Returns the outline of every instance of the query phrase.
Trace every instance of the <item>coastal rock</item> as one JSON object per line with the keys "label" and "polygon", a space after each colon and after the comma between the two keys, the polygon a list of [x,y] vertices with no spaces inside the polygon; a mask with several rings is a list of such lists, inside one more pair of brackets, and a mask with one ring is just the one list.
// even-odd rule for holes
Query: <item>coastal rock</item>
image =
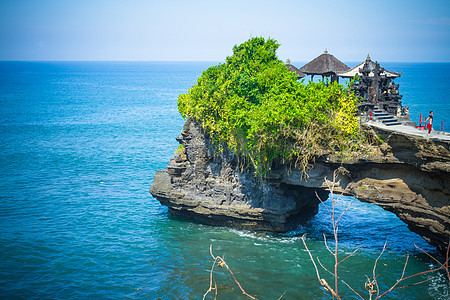
{"label": "coastal rock", "polygon": [[[150,191],[155,198],[168,207],[171,214],[187,217],[209,224],[231,226],[241,228],[282,232],[288,231],[300,222],[313,216],[317,213],[319,200],[315,196],[316,189],[302,186],[283,183],[275,176],[270,180],[261,180],[246,172],[239,172],[239,165],[234,155],[226,151],[218,155],[214,153],[214,149],[209,138],[193,120],[189,119],[186,123],[178,140],[184,147],[184,153],[178,155],[168,163],[167,169],[156,173],[154,181]],[[327,195],[327,191],[318,191],[323,198]]]}
{"label": "coastal rock", "polygon": [[274,170],[263,180],[242,171],[238,159],[229,150],[217,151],[208,136],[194,120],[188,119],[178,140],[185,147],[169,163],[166,170],[156,172],[150,193],[169,209],[170,213],[210,224],[230,226],[249,229],[281,232],[288,231],[317,213],[319,201],[317,196],[326,200],[333,175],[337,174],[333,191],[353,195],[361,201],[378,205],[396,214],[408,227],[444,253],[450,238],[450,154],[448,145],[436,143],[428,139],[390,132],[380,133],[386,142],[374,148],[371,154],[346,160],[333,155],[318,157],[314,165],[308,172],[307,179],[298,169],[287,167]]}

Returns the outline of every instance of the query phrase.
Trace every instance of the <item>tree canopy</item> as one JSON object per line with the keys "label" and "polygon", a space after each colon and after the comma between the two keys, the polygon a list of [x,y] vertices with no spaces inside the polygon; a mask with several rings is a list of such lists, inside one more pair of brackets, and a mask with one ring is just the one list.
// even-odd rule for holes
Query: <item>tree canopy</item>
{"label": "tree canopy", "polygon": [[298,81],[295,74],[288,70],[284,63],[277,58],[276,51],[280,45],[276,40],[256,37],[233,47],[233,55],[226,58],[226,62],[209,68],[198,78],[197,84],[190,88],[186,94],[181,94],[178,99],[178,108],[183,118],[194,118],[210,135],[214,143],[220,147],[227,147],[235,152],[256,174],[264,175],[274,163],[293,163],[305,170],[313,157],[323,151],[341,151],[357,146],[359,130],[356,114],[358,100],[348,88],[335,82],[304,83]]}

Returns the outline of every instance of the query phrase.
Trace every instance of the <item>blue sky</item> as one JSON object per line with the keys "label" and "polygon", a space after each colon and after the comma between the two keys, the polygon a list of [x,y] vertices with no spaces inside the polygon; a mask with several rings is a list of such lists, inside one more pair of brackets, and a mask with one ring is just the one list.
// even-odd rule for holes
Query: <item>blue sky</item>
{"label": "blue sky", "polygon": [[289,58],[293,61],[309,61],[323,52],[325,48],[342,61],[363,61],[369,52],[373,59],[381,61],[424,62],[450,62],[450,0],[421,0],[335,1],[299,0],[295,1],[245,0],[210,1],[168,0],[158,1],[138,0],[0,0],[0,60],[134,60],[157,61],[222,61],[231,54],[233,45],[238,44],[253,36],[272,37],[282,43],[277,54],[283,60]]}

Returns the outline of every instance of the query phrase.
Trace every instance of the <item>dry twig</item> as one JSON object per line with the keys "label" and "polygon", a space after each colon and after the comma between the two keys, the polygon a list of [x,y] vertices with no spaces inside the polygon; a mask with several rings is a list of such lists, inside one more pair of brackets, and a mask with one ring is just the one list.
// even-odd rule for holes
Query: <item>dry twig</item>
{"label": "dry twig", "polygon": [[[212,266],[210,272],[210,284],[209,288],[206,292],[203,297],[203,300],[204,300],[209,293],[214,290],[215,291],[215,295],[214,299],[216,299],[217,295],[217,285],[213,277],[213,271],[218,259],[216,258],[215,258]],[[212,250],[212,246],[211,244],[210,251],[211,252]],[[214,288],[213,285],[213,281],[214,283]]]}
{"label": "dry twig", "polygon": [[333,295],[333,297],[335,297],[338,299],[340,299],[339,295],[332,289],[326,281],[325,279],[321,278],[316,264],[309,249],[306,244],[305,237],[305,235],[303,235],[302,238],[303,243],[306,249],[315,268],[317,277],[319,282],[321,285],[323,287]]}
{"label": "dry twig", "polygon": [[[332,209],[327,208],[316,192],[317,197],[324,206],[331,218],[333,227],[333,233],[335,241],[334,252],[328,245],[326,237],[324,234],[324,243],[327,249],[334,257],[335,261],[334,268],[334,272],[330,271],[323,265],[318,257],[316,258],[319,265],[327,272],[335,278],[335,285],[334,289],[330,286],[326,280],[321,277],[316,261],[313,257],[311,252],[306,243],[305,233],[301,238],[307,252],[315,268],[317,278],[321,286],[331,294],[333,298],[340,300],[341,298],[338,292],[338,282],[345,284],[351,291],[361,299],[365,300],[361,295],[346,282],[338,276],[338,265],[354,255],[361,247],[356,248],[354,251],[341,260],[338,259],[338,236],[339,222],[343,215],[348,211],[354,200],[350,203],[342,213],[336,219],[335,210],[336,203],[333,192],[336,184],[336,170],[333,175],[333,180],[330,185],[325,177],[325,182],[331,194]],[[369,300],[376,294],[375,300],[379,299],[396,289],[400,289],[424,283],[432,279],[431,278],[418,282],[407,285],[398,286],[404,281],[417,276],[441,270],[446,270],[450,285],[449,257],[450,251],[450,240],[447,250],[445,262],[441,262],[424,250],[414,244],[415,247],[420,250],[436,262],[441,267],[421,272],[405,277],[406,270],[409,259],[409,253],[406,258],[400,278],[387,290],[380,294],[378,282],[378,276],[376,270],[379,261],[389,245],[386,241],[381,252],[375,260],[372,272],[372,278],[366,277],[365,288],[369,295]],[[244,295],[252,299],[258,299],[248,294],[243,288],[225,261],[223,257],[214,255],[212,251],[212,245],[210,245],[210,253],[214,261],[210,271],[210,285],[203,297],[204,300],[210,292],[215,291],[215,300],[217,296],[217,285],[214,279],[213,272],[216,265],[220,267],[226,267],[232,276],[234,280]],[[338,199],[345,193],[346,189],[338,196]],[[285,292],[277,299],[279,300],[284,296]]]}
{"label": "dry twig", "polygon": [[210,245],[210,253],[214,260],[210,273],[210,286],[208,290],[204,295],[203,300],[207,295],[208,293],[214,290],[215,290],[217,297],[217,286],[215,282],[214,283],[215,287],[212,287],[213,277],[213,270],[215,265],[217,264],[217,266],[222,267],[226,267],[232,276],[235,282],[238,286],[244,295],[252,299],[258,300],[257,299],[257,298],[248,294],[242,287],[238,280],[236,278],[234,274],[225,261],[221,256],[214,256],[213,252],[212,251],[212,245]]}
{"label": "dry twig", "polygon": [[421,248],[414,244],[415,247],[420,250],[432,259],[437,263],[446,271],[449,282],[449,288],[450,286],[450,278],[449,263],[450,245],[450,238],[449,240],[449,244],[448,242],[446,254],[445,261],[446,262],[442,263],[434,257]]}
{"label": "dry twig", "polygon": [[[333,290],[326,281],[320,275],[316,262],[306,244],[305,235],[302,236],[302,241],[313,263],[319,283],[336,299],[341,299],[338,290],[338,283],[339,281],[346,285],[351,291],[361,299],[365,299],[347,283],[338,276],[338,265],[354,255],[361,247],[359,247],[343,259],[339,260],[338,257],[338,238],[339,222],[345,213],[348,211],[354,200],[350,202],[350,203],[342,213],[336,219],[336,211],[335,209],[336,203],[333,192],[334,192],[336,184],[336,170],[333,175],[333,181],[329,182],[325,177],[325,183],[331,195],[332,209],[328,208],[316,193],[316,196],[325,208],[331,218],[333,229],[333,233],[335,242],[334,247],[334,251],[330,248],[327,242],[326,236],[324,234],[324,243],[326,248],[334,257],[335,262],[334,267],[334,272],[330,271],[321,263],[319,257],[316,258],[321,267],[335,278],[335,286]],[[380,294],[376,271],[377,265],[381,257],[387,249],[388,245],[386,241],[381,252],[375,260],[372,273],[372,279],[367,276],[366,277],[365,287],[369,295],[369,299],[372,300],[372,297],[376,294],[375,299],[379,299],[396,289],[402,289],[411,286],[420,284],[430,280],[432,278],[407,285],[398,286],[403,282],[408,279],[421,275],[441,270],[445,270],[449,279],[449,287],[450,285],[449,256],[450,250],[450,240],[447,251],[445,263],[442,263],[425,251],[415,245],[415,247],[426,254],[441,266],[434,269],[421,272],[405,277],[406,270],[409,259],[409,254],[407,255],[400,278],[387,290]],[[338,196],[338,200],[345,193],[346,189]]]}

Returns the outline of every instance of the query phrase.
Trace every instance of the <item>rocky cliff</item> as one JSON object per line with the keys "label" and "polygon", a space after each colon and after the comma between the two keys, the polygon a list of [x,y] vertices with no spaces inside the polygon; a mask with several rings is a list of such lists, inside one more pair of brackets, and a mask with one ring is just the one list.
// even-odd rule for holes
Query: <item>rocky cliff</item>
{"label": "rocky cliff", "polygon": [[397,133],[381,132],[386,142],[374,148],[371,154],[348,160],[329,154],[318,157],[310,170],[307,179],[296,168],[281,167],[273,171],[263,180],[241,170],[236,156],[226,150],[222,152],[216,151],[209,138],[195,121],[189,118],[177,140],[185,147],[169,163],[166,170],[156,172],[150,192],[155,198],[168,207],[171,214],[182,216],[210,224],[231,226],[256,230],[287,231],[317,213],[319,201],[316,196],[326,199],[328,194],[326,180],[333,179],[333,174],[337,170],[336,191],[343,191],[347,194],[356,196],[360,200],[378,205],[396,214],[412,230],[443,252],[449,243],[450,235],[450,153],[448,144],[439,145],[431,140]]}

